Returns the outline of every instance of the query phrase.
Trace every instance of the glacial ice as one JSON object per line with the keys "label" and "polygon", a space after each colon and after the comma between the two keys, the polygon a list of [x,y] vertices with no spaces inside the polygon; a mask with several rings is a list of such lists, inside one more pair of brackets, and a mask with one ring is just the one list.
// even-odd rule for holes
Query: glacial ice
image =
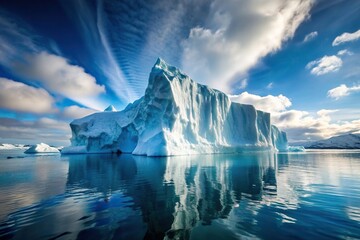
{"label": "glacial ice", "polygon": [[115,107],[113,105],[109,105],[104,111],[109,112],[116,112],[117,111]]}
{"label": "glacial ice", "polygon": [[59,150],[57,148],[53,147],[52,147],[44,143],[40,143],[32,146],[24,152],[28,154],[43,153],[59,153]]}
{"label": "glacial ice", "polygon": [[287,151],[287,143],[286,134],[270,123],[270,114],[257,110],[253,106],[231,102],[228,96],[222,92],[197,83],[184,74],[178,69],[165,63],[162,59],[158,59],[151,71],[147,88],[143,97],[130,104],[122,111],[115,112],[109,111],[96,113],[73,121],[70,125],[72,131],[71,146],[63,149],[61,153],[91,153],[120,152],[151,156],[184,155],[206,153],[221,153],[240,152],[246,150],[262,150],[275,149],[281,151]]}

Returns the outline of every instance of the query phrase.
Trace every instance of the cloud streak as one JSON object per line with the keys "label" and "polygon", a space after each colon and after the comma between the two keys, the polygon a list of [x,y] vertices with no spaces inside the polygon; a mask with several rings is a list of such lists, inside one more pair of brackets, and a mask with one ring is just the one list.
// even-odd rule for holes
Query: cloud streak
{"label": "cloud streak", "polygon": [[22,22],[20,23],[15,19],[10,16],[4,11],[0,9],[0,56],[0,64],[5,65],[12,61],[17,61],[23,55],[20,53],[26,52],[26,53],[39,51],[43,48],[39,46],[35,43],[39,40],[39,37],[29,32],[27,24]]}
{"label": "cloud streak", "polygon": [[114,48],[111,44],[108,38],[108,30],[107,32],[108,22],[107,15],[104,11],[104,1],[97,1],[95,8],[90,5],[88,1],[80,1],[65,1],[63,7],[68,10],[69,14],[77,25],[80,33],[81,33],[90,53],[91,53],[97,67],[106,78],[109,86],[111,90],[123,103],[127,103],[136,100],[139,96],[135,93],[134,88],[130,85],[116,59],[113,49]]}
{"label": "cloud streak", "polygon": [[336,37],[332,43],[332,46],[336,46],[349,42],[355,41],[359,39],[360,39],[360,29],[355,32],[351,33],[346,32]]}
{"label": "cloud streak", "polygon": [[311,41],[312,40],[318,36],[318,32],[317,31],[313,31],[315,32],[312,32],[306,35],[303,41],[304,43],[307,42]]}
{"label": "cloud streak", "polygon": [[354,53],[346,49],[345,49],[338,51],[337,55],[339,56],[343,56],[347,55],[350,56],[354,54]]}

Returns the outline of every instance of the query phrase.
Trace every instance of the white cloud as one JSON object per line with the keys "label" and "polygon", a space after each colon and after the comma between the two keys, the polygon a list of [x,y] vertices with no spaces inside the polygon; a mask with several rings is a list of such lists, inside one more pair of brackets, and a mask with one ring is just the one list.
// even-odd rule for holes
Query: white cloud
{"label": "white cloud", "polygon": [[345,55],[349,55],[349,56],[353,55],[353,52],[350,51],[346,49],[344,49],[339,51],[338,51],[337,55],[341,56]]}
{"label": "white cloud", "polygon": [[303,41],[304,42],[308,42],[312,40],[318,36],[318,32],[317,31],[313,31],[315,32],[312,32],[306,35]]}
{"label": "white cloud", "polygon": [[0,118],[0,142],[2,142],[32,144],[43,142],[50,144],[59,145],[69,145],[70,141],[71,133],[69,125],[67,122],[57,120],[49,118],[42,118],[32,121],[21,120],[9,118]]}
{"label": "white cloud", "polygon": [[332,98],[336,100],[337,100],[343,97],[350,95],[351,93],[360,92],[360,85],[355,86],[351,87],[347,87],[345,84],[341,84],[341,85],[335,88],[329,90],[328,93],[328,97]]}
{"label": "white cloud", "polygon": [[244,92],[238,95],[231,95],[229,96],[232,101],[244,104],[249,104],[254,105],[256,109],[272,113],[282,111],[291,106],[291,101],[286,97],[282,95],[275,96],[271,95],[269,95],[262,97],[257,95],[251,94],[248,93],[248,92]]}
{"label": "white cloud", "polygon": [[237,76],[245,74],[252,67],[257,64],[260,59],[270,53],[280,49],[283,42],[291,38],[300,24],[308,17],[313,2],[312,0],[300,1],[287,1],[283,0],[271,1],[234,1],[236,0],[225,1],[215,0],[211,7],[209,18],[210,20],[206,26],[199,26],[191,29],[189,36],[183,43],[183,51],[182,66],[185,72],[189,74],[193,79],[229,93],[231,84],[235,80]]}
{"label": "white cloud", "polygon": [[334,55],[330,56],[326,56],[326,55],[320,59],[309,62],[306,66],[307,69],[311,69],[311,74],[318,75],[318,76],[332,72],[334,72],[338,71],[341,67],[343,63],[341,59],[341,58],[338,57]]}
{"label": "white cloud", "polygon": [[337,46],[344,43],[352,41],[356,41],[356,40],[360,39],[360,29],[355,32],[351,33],[346,32],[335,38],[332,44],[332,46]]}
{"label": "white cloud", "polygon": [[5,109],[23,112],[40,114],[45,113],[51,113],[55,112],[54,101],[53,97],[45,90],[40,88],[36,88],[25,84],[8,79],[4,78],[0,78],[0,107]]}
{"label": "white cloud", "polygon": [[81,118],[88,115],[98,112],[92,109],[87,108],[83,108],[75,105],[71,105],[73,106],[65,107],[63,110],[63,117],[71,119],[74,119]]}
{"label": "white cloud", "polygon": [[40,52],[42,53],[28,55],[25,63],[19,63],[14,65],[14,70],[19,74],[27,78],[31,78],[40,83],[48,90],[51,92],[56,93],[80,103],[86,106],[97,109],[102,109],[104,106],[93,100],[100,94],[105,92],[105,86],[96,84],[96,79],[85,71],[82,67],[70,64],[67,59],[56,55],[45,52]]}

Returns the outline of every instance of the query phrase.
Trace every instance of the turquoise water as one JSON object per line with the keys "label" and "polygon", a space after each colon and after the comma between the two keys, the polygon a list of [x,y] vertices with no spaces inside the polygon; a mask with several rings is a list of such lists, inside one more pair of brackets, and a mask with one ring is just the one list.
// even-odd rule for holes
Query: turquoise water
{"label": "turquoise water", "polygon": [[[251,153],[231,155],[212,155],[154,158],[126,155],[74,155],[26,156],[18,152],[1,152],[0,157],[0,239],[207,239],[246,239],[250,238],[269,239],[341,239],[360,238],[360,151],[312,151],[312,152],[288,154],[260,153]],[[8,155],[16,158],[7,159]]]}

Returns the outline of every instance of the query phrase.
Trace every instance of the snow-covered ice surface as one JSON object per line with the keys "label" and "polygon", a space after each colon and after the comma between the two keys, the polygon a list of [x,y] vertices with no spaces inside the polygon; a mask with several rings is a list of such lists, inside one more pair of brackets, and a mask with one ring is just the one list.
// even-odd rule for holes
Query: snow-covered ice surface
{"label": "snow-covered ice surface", "polygon": [[310,143],[305,146],[306,148],[321,149],[360,149],[360,134],[345,134],[347,135],[342,135],[334,137],[324,140],[322,140]]}
{"label": "snow-covered ice surface", "polygon": [[61,152],[57,149],[58,148],[52,147],[44,143],[40,143],[32,146],[24,152],[29,154],[38,153],[57,153]]}
{"label": "snow-covered ice surface", "polygon": [[123,111],[116,112],[108,111],[93,114],[73,121],[70,125],[72,131],[71,146],[63,148],[62,153],[86,153],[123,152],[151,156],[184,155],[206,153],[221,153],[240,152],[246,150],[259,150],[276,149],[282,151],[287,151],[287,143],[286,134],[270,124],[270,114],[256,110],[253,106],[231,102],[228,96],[222,92],[197,83],[184,74],[179,69],[168,65],[162,60],[158,59],[150,74],[149,81],[144,97],[127,106]]}

